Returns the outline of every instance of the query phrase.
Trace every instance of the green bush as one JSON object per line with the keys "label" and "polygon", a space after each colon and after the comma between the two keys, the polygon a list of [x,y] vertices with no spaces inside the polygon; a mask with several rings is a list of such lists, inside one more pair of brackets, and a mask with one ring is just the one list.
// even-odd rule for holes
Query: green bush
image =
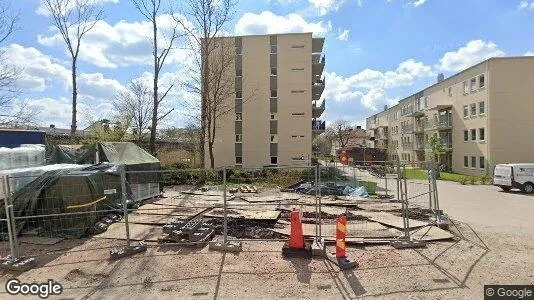
{"label": "green bush", "polygon": [[463,177],[459,177],[461,178],[457,181],[461,184],[464,185],[466,185],[468,181],[468,178],[464,176]]}
{"label": "green bush", "polygon": [[480,178],[480,183],[486,185],[491,185],[493,181],[491,177],[487,175],[485,175]]}
{"label": "green bush", "polygon": [[470,176],[468,180],[469,184],[474,185],[476,184],[477,180],[477,178],[473,176]]}

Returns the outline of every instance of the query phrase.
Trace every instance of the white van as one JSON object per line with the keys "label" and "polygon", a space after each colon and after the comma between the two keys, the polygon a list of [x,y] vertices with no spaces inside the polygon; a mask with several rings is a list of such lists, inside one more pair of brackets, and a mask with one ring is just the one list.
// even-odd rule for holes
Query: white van
{"label": "white van", "polygon": [[534,164],[499,164],[495,166],[493,174],[493,185],[498,186],[505,191],[510,191],[513,187],[521,190],[525,193],[534,193]]}

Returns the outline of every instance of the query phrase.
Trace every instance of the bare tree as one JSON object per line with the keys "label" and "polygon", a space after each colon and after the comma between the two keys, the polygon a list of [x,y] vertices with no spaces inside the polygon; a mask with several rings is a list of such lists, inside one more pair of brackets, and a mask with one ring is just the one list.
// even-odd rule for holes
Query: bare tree
{"label": "bare tree", "polygon": [[345,147],[348,143],[353,133],[353,128],[349,122],[345,120],[335,120],[332,124],[328,126],[325,133],[329,139],[338,143],[339,147]]}
{"label": "bare tree", "polygon": [[[11,104],[18,91],[15,86],[16,80],[18,79],[20,70],[10,65],[4,51],[0,51],[0,125],[4,126],[9,124],[14,118],[19,119],[11,113]],[[18,20],[18,15],[13,15],[10,11],[10,7],[4,4],[0,4],[0,47],[11,36],[16,29],[16,24]]]}
{"label": "bare tree", "polygon": [[[178,30],[178,24],[176,23],[172,30],[171,34],[165,37],[165,45],[160,45],[160,41],[158,39],[158,15],[159,17],[164,9],[162,6],[162,0],[132,0],[135,7],[152,25],[152,52],[154,68],[153,73],[153,98],[152,115],[150,131],[149,151],[154,155],[156,151],[155,146],[157,130],[157,126],[160,121],[171,113],[173,108],[162,114],[157,111],[167,95],[173,87],[172,83],[160,96],[158,91],[159,85],[159,78],[161,71],[170,52],[179,38],[183,36]],[[173,15],[172,7],[167,7],[168,11],[166,13]]]}
{"label": "bare tree", "polygon": [[145,139],[150,127],[153,103],[153,96],[152,89],[145,84],[140,80],[133,80],[127,85],[127,89],[118,93],[115,98],[113,105],[115,110],[122,115],[125,115],[131,118],[133,138],[139,143]]}
{"label": "bare tree", "polygon": [[[226,27],[233,17],[233,9],[236,4],[233,0],[184,0],[186,8],[184,12],[186,18],[175,18],[177,22],[181,24],[184,30],[188,33],[191,49],[199,54],[196,58],[199,71],[199,83],[188,86],[193,90],[200,93],[200,144],[201,168],[205,168],[205,148],[207,143],[210,156],[210,166],[214,168],[214,161],[213,146],[216,134],[217,124],[217,119],[234,108],[222,104],[234,91],[233,81],[229,84],[228,79],[235,76],[228,76],[227,72],[234,72],[232,59],[234,59],[234,47],[232,39],[221,38]],[[228,49],[231,44],[231,53],[228,53]]]}
{"label": "bare tree", "polygon": [[71,58],[72,88],[72,110],[71,133],[71,139],[75,140],[77,125],[77,99],[78,95],[77,88],[77,62],[79,55],[80,48],[83,37],[94,28],[95,24],[102,19],[103,11],[94,5],[94,0],[43,0],[44,5],[52,17],[54,26],[58,29],[65,43]]}

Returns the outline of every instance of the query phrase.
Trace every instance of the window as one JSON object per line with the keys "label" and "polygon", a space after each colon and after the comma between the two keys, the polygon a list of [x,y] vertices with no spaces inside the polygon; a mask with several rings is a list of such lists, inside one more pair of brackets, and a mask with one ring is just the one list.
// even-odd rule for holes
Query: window
{"label": "window", "polygon": [[271,90],[271,98],[276,98],[277,96],[277,90]]}
{"label": "window", "polygon": [[448,90],[448,96],[451,97],[452,97],[452,87],[449,87]]}
{"label": "window", "polygon": [[465,105],[463,107],[463,114],[464,118],[468,117],[468,107],[469,106]]}
{"label": "window", "polygon": [[479,168],[481,169],[485,169],[485,158],[481,156],[480,158],[479,156]]}
{"label": "window", "polygon": [[242,121],[242,113],[236,113],[236,121]]}
{"label": "window", "polygon": [[479,114],[481,115],[485,114],[485,103],[486,102],[482,101],[480,102],[479,103]]}
{"label": "window", "polygon": [[480,141],[484,141],[485,139],[485,128],[479,128],[479,139]]}
{"label": "window", "polygon": [[277,68],[275,67],[271,67],[271,74],[270,72],[271,76],[277,76]]}
{"label": "window", "polygon": [[277,143],[277,136],[273,134],[271,134],[270,137],[270,142],[273,143]]}
{"label": "window", "polygon": [[468,165],[468,156],[464,156],[464,167],[466,167],[467,169]]}
{"label": "window", "polygon": [[468,130],[464,130],[464,141],[468,141],[469,140],[468,135]]}
{"label": "window", "polygon": [[277,45],[271,45],[270,48],[271,54],[276,54],[277,52]]}
{"label": "window", "polygon": [[479,88],[484,88],[485,86],[485,75],[483,74],[479,76]]}
{"label": "window", "polygon": [[236,157],[235,156],[235,161],[236,165],[241,165],[242,163],[242,157],[240,156]]}
{"label": "window", "polygon": [[304,45],[291,45],[291,48],[296,49],[304,48]]}
{"label": "window", "polygon": [[242,97],[242,91],[236,91],[236,98],[241,99]]}
{"label": "window", "polygon": [[271,165],[277,165],[278,162],[277,157],[278,156],[271,156],[270,159]]}
{"label": "window", "polygon": [[477,157],[473,156],[471,158],[471,168],[476,168],[476,158]]}
{"label": "window", "polygon": [[292,68],[291,71],[304,71],[304,68]]}
{"label": "window", "polygon": [[470,90],[471,92],[475,91],[477,87],[476,86],[476,76],[474,79],[473,77],[470,81]]}
{"label": "window", "polygon": [[298,112],[300,113],[292,113],[292,116],[303,116],[306,114],[302,112]]}
{"label": "window", "polygon": [[471,140],[474,141],[476,140],[476,129],[471,129]]}
{"label": "window", "polygon": [[470,91],[469,90],[468,82],[466,81],[463,82],[464,94],[466,94]]}
{"label": "window", "polygon": [[236,69],[236,77],[241,77],[242,75],[242,69]]}
{"label": "window", "polygon": [[276,120],[276,113],[271,113],[270,116],[271,121],[272,120]]}
{"label": "window", "polygon": [[292,157],[292,161],[301,161],[305,160],[305,159],[304,155],[300,155],[302,156]]}
{"label": "window", "polygon": [[242,47],[240,46],[236,46],[235,49],[237,55],[242,55]]}
{"label": "window", "polygon": [[237,143],[241,143],[242,141],[242,135],[240,134],[236,134],[236,141]]}
{"label": "window", "polygon": [[302,90],[292,90],[291,93],[303,93],[306,91]]}
{"label": "window", "polygon": [[474,103],[470,105],[470,112],[471,116],[476,116],[476,103]]}

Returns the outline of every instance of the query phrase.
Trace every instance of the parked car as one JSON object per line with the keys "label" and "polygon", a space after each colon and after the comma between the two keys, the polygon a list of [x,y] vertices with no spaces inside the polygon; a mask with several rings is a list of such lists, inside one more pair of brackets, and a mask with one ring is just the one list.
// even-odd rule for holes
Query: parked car
{"label": "parked car", "polygon": [[534,164],[497,164],[494,169],[493,184],[499,187],[505,191],[509,191],[513,188],[519,189],[528,194],[534,193]]}

